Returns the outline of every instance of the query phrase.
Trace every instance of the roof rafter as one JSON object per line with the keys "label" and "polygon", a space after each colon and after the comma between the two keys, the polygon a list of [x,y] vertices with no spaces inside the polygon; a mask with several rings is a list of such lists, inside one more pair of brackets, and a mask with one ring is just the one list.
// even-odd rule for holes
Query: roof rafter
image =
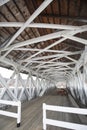
{"label": "roof rafter", "polygon": [[23,31],[27,26],[28,25],[42,12],[53,0],[47,0],[43,2],[39,7],[29,18],[23,25],[15,34],[8,43],[6,47],[8,47],[21,33],[22,31],[23,33]]}

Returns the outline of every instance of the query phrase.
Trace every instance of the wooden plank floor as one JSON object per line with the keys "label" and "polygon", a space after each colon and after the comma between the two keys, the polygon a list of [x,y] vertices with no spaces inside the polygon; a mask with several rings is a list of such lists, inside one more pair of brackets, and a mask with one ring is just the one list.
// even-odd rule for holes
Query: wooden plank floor
{"label": "wooden plank floor", "polygon": [[[0,114],[0,130],[42,130],[42,104],[45,103],[50,104],[48,105],[53,105],[68,106],[72,106],[72,105],[69,100],[67,96],[63,96],[59,95],[61,96],[54,94],[56,95],[52,94],[54,95],[46,95],[40,98],[37,98],[30,101],[26,102],[22,104],[22,120],[21,125],[18,129],[16,126],[16,119],[14,119],[9,117],[1,116]],[[54,119],[57,119],[65,121],[69,121],[74,122],[72,121],[79,123],[81,123],[80,118],[79,120],[78,116],[74,115],[61,113],[53,112],[48,111],[47,113],[47,117]],[[57,127],[49,126],[47,126],[47,130],[65,130],[65,129]],[[15,108],[9,108],[9,110],[15,111]]]}

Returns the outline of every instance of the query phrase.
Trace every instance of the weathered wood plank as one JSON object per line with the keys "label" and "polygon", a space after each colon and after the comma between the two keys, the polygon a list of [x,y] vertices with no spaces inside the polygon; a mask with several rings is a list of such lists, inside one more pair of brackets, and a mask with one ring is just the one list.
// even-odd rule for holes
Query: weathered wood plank
{"label": "weathered wood plank", "polygon": [[[72,103],[71,105],[70,101],[67,96],[62,96],[56,95],[52,94],[54,95],[46,95],[40,98],[37,98],[30,101],[26,102],[22,104],[22,120],[20,128],[17,128],[16,125],[16,120],[12,118],[1,116],[0,117],[0,130],[42,130],[42,103],[46,103],[50,105],[54,105],[67,106],[72,106]],[[81,123],[80,120],[77,115],[66,114],[57,112],[47,111],[47,117],[54,119],[66,121],[70,121],[73,122],[73,121],[77,123]],[[47,126],[47,130],[65,130],[62,128],[60,128],[52,126]],[[13,108],[9,108],[9,110],[11,110],[15,111],[15,108],[11,107]]]}

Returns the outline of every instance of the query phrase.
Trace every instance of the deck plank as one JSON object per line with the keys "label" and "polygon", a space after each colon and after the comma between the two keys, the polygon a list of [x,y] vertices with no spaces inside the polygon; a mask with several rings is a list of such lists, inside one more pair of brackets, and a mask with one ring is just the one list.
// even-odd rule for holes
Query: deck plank
{"label": "deck plank", "polygon": [[[16,125],[16,119],[11,118],[9,117],[5,117],[0,115],[0,130],[42,130],[42,104],[45,103],[49,104],[50,105],[68,106],[72,106],[72,105],[68,99],[68,97],[67,96],[51,95],[46,95],[40,98],[37,98],[30,101],[26,102],[22,104],[22,120],[20,128],[17,128]],[[82,123],[81,122],[77,115],[72,116],[71,114],[67,114],[61,113],[47,111],[47,117],[54,119],[66,121],[70,121],[73,122],[73,121],[78,123]],[[47,130],[67,130],[62,128],[51,126],[47,126]],[[16,110],[12,107],[13,108],[9,108],[10,111],[12,109],[14,111]]]}

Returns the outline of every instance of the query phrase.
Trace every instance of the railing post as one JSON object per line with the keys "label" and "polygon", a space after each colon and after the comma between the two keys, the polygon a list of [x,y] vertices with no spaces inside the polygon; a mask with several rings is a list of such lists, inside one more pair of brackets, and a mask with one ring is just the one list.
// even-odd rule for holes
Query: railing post
{"label": "railing post", "polygon": [[46,130],[46,105],[47,104],[43,103],[43,130]]}
{"label": "railing post", "polygon": [[57,120],[59,121],[55,120],[46,118],[46,112],[47,110],[52,111],[60,112],[67,113],[78,114],[83,115],[87,115],[87,109],[78,108],[68,107],[60,106],[46,105],[44,102],[43,104],[43,130],[46,130],[47,125],[58,126],[59,127],[75,130],[87,130],[87,125],[83,124],[74,123],[63,121]]}
{"label": "railing post", "polygon": [[18,101],[18,110],[17,114],[18,112],[17,123],[17,127],[20,127],[21,117],[21,103],[22,102]]}

